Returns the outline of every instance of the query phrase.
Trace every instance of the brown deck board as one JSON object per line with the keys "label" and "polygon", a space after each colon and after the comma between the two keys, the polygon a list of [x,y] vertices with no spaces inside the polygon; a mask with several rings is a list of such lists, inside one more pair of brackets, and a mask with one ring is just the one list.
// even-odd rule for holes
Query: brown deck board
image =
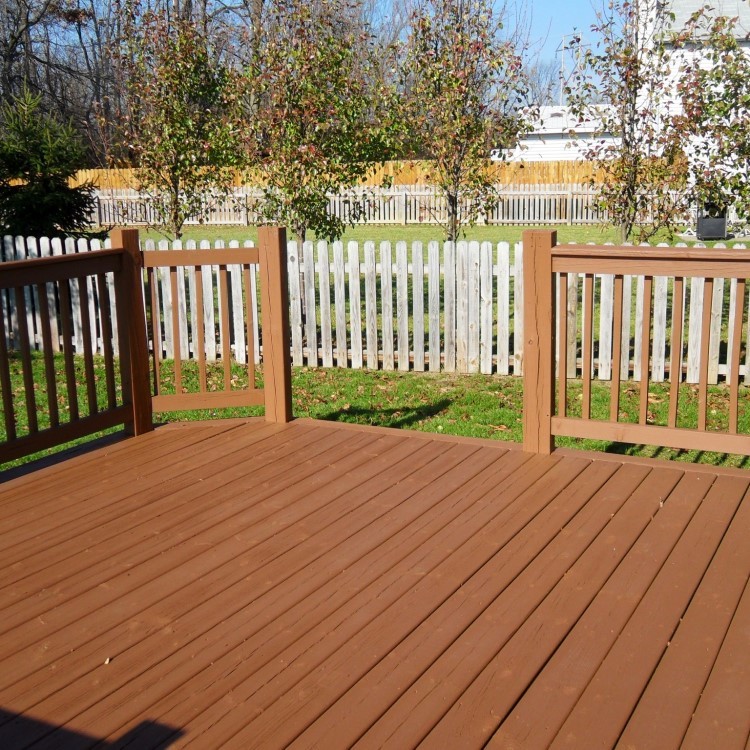
{"label": "brown deck board", "polygon": [[[558,734],[552,746],[577,746],[593,729],[602,746],[609,747],[616,743],[643,689],[643,685],[653,672],[673,635],[747,487],[745,483],[719,478],[674,544],[671,554],[660,566],[659,573],[636,607],[632,615]],[[668,507],[685,496],[681,495],[667,500]],[[662,716],[661,722],[670,723],[672,716]]]}
{"label": "brown deck board", "polygon": [[[286,744],[313,719],[327,702],[334,700],[401,641],[414,627],[462,587],[471,574],[486,561],[498,542],[491,538],[492,522],[504,509],[498,503],[473,516],[472,523],[451,524],[439,538],[433,538],[430,548],[433,554],[411,564],[406,573],[390,574],[376,602],[367,597],[367,606],[354,611],[332,631],[329,624],[304,634],[302,643],[283,655],[283,671],[274,664],[235,690],[235,700],[243,699],[242,709],[219,730],[212,727],[205,736],[209,744],[220,744],[231,739],[240,745],[251,742],[261,746],[277,734],[280,742]],[[584,461],[577,465],[572,463],[563,470],[558,463],[548,473],[540,463],[541,478],[550,487],[568,483],[583,469]],[[542,495],[534,481],[540,474],[526,467],[516,486],[527,491],[531,485]],[[258,718],[248,725],[245,719],[241,728],[233,726],[239,716],[248,712],[258,712]]]}
{"label": "brown deck board", "polygon": [[[146,540],[137,549],[143,549],[147,559],[157,554],[161,559],[158,566],[167,569],[171,561],[163,558],[163,544],[155,536],[163,531],[158,521],[167,526],[181,520],[176,531],[185,539],[192,540],[197,533],[195,526],[187,525],[193,519],[175,519],[173,514],[164,514],[138,530],[141,534],[134,534],[122,517],[114,519],[113,525],[119,530],[119,535],[125,537],[120,559],[114,553],[114,541],[106,536],[111,532],[109,528],[102,526],[93,530],[91,538],[74,536],[69,543],[52,550],[60,552],[60,562],[71,559],[74,565],[79,559],[83,560],[82,570],[84,577],[90,577],[91,566],[88,562],[89,553],[93,550],[98,536],[103,537],[103,548],[99,550],[100,558],[90,562],[102,562],[103,566],[96,568],[96,579],[94,589],[101,589],[102,573],[109,570],[119,573],[123,570],[127,571],[131,587],[137,584],[137,575],[130,571],[135,561],[130,548],[142,540]],[[221,460],[213,463],[205,470],[218,472],[213,480],[207,479],[204,484],[193,477],[182,489],[181,496],[188,497],[201,496],[205,493],[220,492],[227,473],[231,473],[231,463],[237,464],[236,458],[229,455],[225,467]],[[227,530],[219,526],[221,507],[214,503],[188,506],[193,513],[199,512],[202,523],[207,529],[207,535],[214,527],[219,534],[226,534]],[[264,455],[256,461],[251,456],[241,463],[243,472],[254,471],[255,479],[265,479],[274,475],[273,463],[263,464],[263,460],[270,461],[269,457]],[[65,574],[65,587],[59,594],[70,596],[72,584],[77,580],[70,576],[74,571],[66,566],[59,575]],[[145,500],[147,511],[151,511],[157,496],[143,498],[136,492],[138,501]],[[99,605],[95,604],[88,608],[78,600],[72,605],[79,611],[84,610],[95,611]],[[141,573],[151,579],[160,574],[156,569],[143,567]],[[64,621],[65,613],[58,611],[62,602],[59,597],[50,603]],[[160,494],[169,498],[176,492],[172,486],[168,485],[169,489],[160,488]],[[71,546],[80,548],[82,544],[87,545],[82,554],[74,555],[69,548]],[[237,513],[238,508],[226,510],[230,520]],[[340,450],[344,450],[343,439],[337,443]],[[46,598],[58,593],[46,591]],[[152,542],[154,550],[149,550],[148,542]],[[212,543],[210,538],[202,541],[207,544]],[[28,596],[29,591],[23,591],[24,596]],[[193,540],[193,544],[200,544],[200,541]],[[294,448],[295,444],[290,444],[290,451]],[[108,583],[112,583],[111,579],[104,578]],[[317,451],[321,450],[313,443]],[[174,508],[174,502],[168,507]],[[11,597],[14,592],[11,586]],[[305,446],[296,445],[300,449]],[[290,471],[287,476],[293,475]]]}
{"label": "brown deck board", "polygon": [[[315,562],[315,556],[336,545],[336,538],[349,533],[349,524],[337,524],[338,528],[333,523],[315,538],[306,538],[283,552],[283,561],[278,557],[269,562],[257,571],[266,580],[274,581],[289,575],[289,571],[299,570],[306,573]],[[215,607],[220,602],[211,602],[221,620],[214,624],[220,626],[224,636],[220,642],[220,649],[227,648],[227,640],[238,639],[239,645],[248,637],[249,629],[260,612],[254,605],[251,612],[244,606],[229,623],[226,619],[232,603],[232,598],[236,599],[236,591],[225,597],[224,607]],[[155,701],[164,694],[170,695],[169,682],[176,679],[176,685],[181,685],[185,675],[179,672],[182,665],[179,659],[174,659],[177,675],[167,671],[163,664],[158,668],[161,675],[160,683],[144,695],[127,697],[127,705],[133,700]],[[192,639],[201,635],[209,622],[210,611],[198,612],[187,611],[178,621],[183,638],[188,637]],[[222,656],[222,650],[201,653],[200,658],[191,660],[190,669],[194,670],[210,666],[212,662]],[[291,583],[288,588],[292,600],[304,595],[306,588],[299,594]],[[437,459],[436,452],[428,450],[421,460],[428,461]],[[394,468],[392,481],[396,482],[401,478],[398,470]],[[132,692],[132,687],[125,681],[124,692]],[[102,717],[94,717],[94,721],[100,727]],[[143,658],[150,663],[151,657],[147,652]],[[365,503],[367,496],[363,491],[361,502]],[[155,646],[157,654],[160,649],[158,642]],[[289,535],[292,542],[296,535]],[[192,634],[190,628],[196,629]]]}
{"label": "brown deck board", "polygon": [[540,457],[497,443],[306,421],[271,426],[258,419],[210,423],[171,425],[0,484],[0,747],[81,747],[98,741],[146,747],[432,747],[746,747],[750,735],[748,547],[750,474],[566,452]]}
{"label": "brown deck board", "polygon": [[747,623],[750,616],[750,587],[746,587],[733,620],[687,731],[684,741],[684,747],[693,749],[709,747],[734,748],[741,748],[747,743],[750,732],[750,630]]}
{"label": "brown deck board", "polygon": [[[24,629],[23,641],[30,644],[26,651],[17,651],[10,663],[7,675],[10,680],[13,665],[18,662],[22,669],[28,664],[23,659],[33,654],[36,632],[48,632],[56,626],[48,620],[53,617],[69,630],[56,632],[45,644],[45,657],[52,660],[58,652],[50,653],[56,643],[64,654],[66,639],[72,635],[82,639],[91,630],[113,627],[127,614],[152,606],[163,606],[165,592],[177,600],[182,607],[189,608],[191,604],[182,590],[189,581],[198,580],[200,585],[191,592],[196,595],[220,581],[224,583],[227,578],[222,566],[234,567],[236,576],[242,576],[247,572],[237,564],[239,554],[247,555],[247,541],[241,534],[251,534],[253,525],[261,524],[272,511],[278,489],[291,486],[304,501],[286,512],[302,514],[309,510],[303,505],[308,486],[314,483],[311,468],[305,461],[291,469],[287,466],[283,481],[277,475],[281,469],[268,465],[269,472],[255,471],[251,461],[242,465],[242,479],[264,485],[276,480],[257,495],[256,502],[248,507],[236,506],[234,516],[228,523],[211,526],[201,538],[189,537],[174,545],[154,556],[149,565],[138,566],[133,573],[128,567],[119,572],[117,579],[106,579],[106,589],[99,586],[89,589],[66,607],[55,606],[43,623],[37,619]],[[338,435],[333,445],[329,444],[327,460],[350,456],[349,462],[366,461],[362,454],[351,453],[351,447],[361,447],[361,443],[375,443],[378,439],[364,437],[358,441],[342,440]],[[208,493],[209,498],[216,488],[209,483],[190,487],[190,493]],[[273,537],[276,529],[269,527],[264,530],[264,536]],[[101,607],[111,602],[103,617]],[[207,508],[214,513],[216,504],[212,502]],[[219,475],[215,484],[219,484],[226,478]]]}
{"label": "brown deck board", "polygon": [[[315,666],[308,644],[315,644],[315,634],[338,631],[357,633],[356,628],[368,624],[371,614],[366,605],[369,600],[377,601],[380,611],[410,588],[415,569],[423,570],[434,564],[433,558],[441,558],[447,553],[439,549],[434,552],[424,545],[428,534],[444,537],[452,522],[464,519],[453,508],[446,514],[422,529],[419,535],[412,533],[401,539],[393,539],[397,542],[388,556],[378,563],[380,576],[371,578],[367,587],[362,586],[373,563],[366,560],[368,571],[353,571],[355,575],[347,589],[334,582],[336,590],[348,593],[337,609],[330,608],[327,602],[322,602],[311,615],[305,615],[306,630],[300,640],[287,647],[282,664],[293,663],[298,670],[305,664],[310,668]],[[271,622],[272,636],[262,632],[258,640],[268,661],[259,662],[269,674],[279,671],[273,658],[279,658],[279,648],[284,648],[286,639],[277,637],[275,624]],[[484,485],[492,486],[493,473],[498,478],[505,472],[502,467],[482,470],[485,477]],[[217,699],[231,689],[242,675],[234,673],[231,684],[219,683],[216,690]],[[518,469],[526,463],[513,455],[512,468]],[[300,612],[294,612],[288,627],[293,627],[299,620]],[[335,652],[337,644],[324,642],[318,649],[323,647]],[[434,489],[423,494],[434,502]],[[242,691],[249,692],[251,683],[242,683]],[[456,476],[466,479],[469,475],[462,472]],[[462,499],[465,512],[471,507]],[[452,491],[463,494],[460,486]],[[288,679],[290,675],[288,671],[281,676]],[[237,701],[237,690],[232,694]],[[295,655],[299,659],[296,664],[293,659]],[[214,719],[212,711],[209,721]]]}
{"label": "brown deck board", "polygon": [[[471,577],[455,596],[451,597],[369,672],[330,709],[303,733],[293,745],[300,747],[329,746],[339,743],[354,743],[389,708],[395,695],[411,684],[432,665],[437,655],[451,647],[467,628],[538,553],[543,546],[568,523],[576,507],[550,501],[538,514],[534,524],[527,524],[510,539],[507,544]],[[616,466],[600,464],[589,468],[595,487],[607,481],[616,470]],[[579,493],[580,505],[589,497]]]}
{"label": "brown deck board", "polygon": [[[746,494],[713,560],[681,622],[620,739],[619,746],[648,748],[675,747],[680,743],[687,729],[747,583],[747,574],[750,569],[750,546],[746,543],[750,535],[750,504]],[[669,722],[662,721],[665,716],[671,717]]]}
{"label": "brown deck board", "polygon": [[[601,690],[595,694],[609,726],[616,726],[612,714],[616,694],[624,691],[628,679],[643,687],[630,669],[622,676],[623,666],[634,659],[623,643],[638,650],[639,663],[644,643],[655,644],[655,618],[663,616],[680,574],[688,573],[691,565],[698,565],[701,554],[711,554],[711,545],[696,544],[692,548],[689,532],[679,539],[680,554],[688,559],[683,560],[669,548],[670,535],[655,523],[649,528],[651,540],[644,536],[601,590],[560,649],[556,652],[490,742],[489,747],[546,746],[550,744],[579,697],[596,673]],[[653,744],[653,737],[664,731],[666,713],[658,716],[658,731],[651,725],[643,727],[645,736],[631,746],[675,747],[679,743],[679,736],[670,742]],[[700,524],[706,520],[698,513],[690,522],[692,533],[700,532]],[[668,643],[669,633],[661,640],[662,648]],[[695,578],[688,576],[691,581],[701,580],[699,570]],[[609,672],[600,666],[606,658]],[[669,685],[680,685],[678,680],[669,680]],[[666,590],[658,585],[666,582]]]}
{"label": "brown deck board", "polygon": [[[241,456],[244,462],[255,459],[259,453],[263,462],[269,457],[263,451],[263,442],[278,433],[271,429],[250,432],[239,441],[231,432],[214,437],[212,442],[221,455],[201,455],[199,446],[194,447],[198,454],[193,456],[192,450],[186,450],[174,468],[167,464],[166,471],[164,456],[153,457],[150,450],[144,456],[146,460],[140,463],[137,456],[129,455],[128,459],[133,461],[132,470],[120,476],[107,476],[98,483],[95,479],[87,484],[85,493],[79,490],[67,500],[76,504],[68,513],[63,505],[56,515],[39,518],[39,504],[35,503],[32,518],[18,518],[7,533],[7,543],[0,564],[8,557],[18,564],[19,556],[13,545],[23,546],[23,555],[36,558],[33,542],[47,550],[59,540],[73,543],[82,532],[93,529],[101,533],[103,525],[111,521],[116,524],[118,535],[128,527],[121,524],[127,514],[134,514],[138,523],[145,523],[148,519],[142,516],[142,506],[156,500],[167,500],[168,496],[198,481],[203,481],[206,468],[216,471],[231,466]],[[288,441],[280,445],[277,440],[270,443],[270,450],[275,452],[299,449],[299,444]],[[253,450],[249,460],[246,452],[252,446]],[[126,499],[135,501],[124,505]],[[259,451],[254,447],[260,442]]]}
{"label": "brown deck board", "polygon": [[[370,741],[387,736],[390,743],[419,741],[414,733],[421,728],[409,716],[423,717],[421,730],[437,739],[443,730],[452,741],[454,729],[460,731],[461,717],[472,717],[473,731],[482,734],[477,746],[483,744],[560,640],[571,626],[577,608],[584,606],[627,550],[627,543],[647,521],[642,520],[649,508],[633,512],[634,505],[622,505],[631,493],[642,494],[645,500],[658,508],[659,494],[671,487],[676,477],[665,474],[659,478],[660,484],[648,483],[641,474],[631,479],[626,493],[621,493],[621,477],[607,491],[606,505],[587,505],[582,518],[575,518],[568,529],[563,528],[559,537],[532,561],[462,638],[460,649],[450,649],[435,665],[384,718],[365,739]],[[483,696],[489,696],[491,715],[498,717],[487,722]]]}

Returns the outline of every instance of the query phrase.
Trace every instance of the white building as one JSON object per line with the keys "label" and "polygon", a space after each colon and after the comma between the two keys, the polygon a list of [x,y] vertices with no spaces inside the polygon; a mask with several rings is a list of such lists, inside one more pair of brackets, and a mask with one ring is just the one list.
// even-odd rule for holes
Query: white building
{"label": "white building", "polygon": [[662,5],[664,10],[674,15],[674,20],[667,24],[672,30],[679,31],[684,29],[692,16],[706,6],[710,7],[710,15],[714,17],[725,16],[731,18],[738,18],[737,28],[738,32],[738,38],[743,38],[750,34],[750,3],[746,0],[697,0],[666,0]]}
{"label": "white building", "polygon": [[[531,131],[522,139],[516,148],[506,153],[506,160],[511,162],[570,161],[581,161],[586,159],[586,151],[593,138],[602,139],[612,139],[607,135],[595,135],[600,128],[600,122],[593,118],[581,122],[566,106],[544,106],[539,108],[539,112],[532,125]],[[490,155],[495,160],[500,160],[502,151],[496,148]]]}

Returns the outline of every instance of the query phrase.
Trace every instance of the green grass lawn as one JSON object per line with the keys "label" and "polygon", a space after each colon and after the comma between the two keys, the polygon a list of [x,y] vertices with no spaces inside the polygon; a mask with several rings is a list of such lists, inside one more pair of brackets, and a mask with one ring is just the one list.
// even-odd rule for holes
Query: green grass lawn
{"label": "green grass lawn", "polygon": [[[604,225],[557,225],[553,226],[479,225],[466,228],[463,239],[467,240],[514,243],[520,241],[525,230],[537,229],[557,231],[559,244],[567,243],[588,244],[619,243],[619,232],[615,228]],[[426,224],[392,225],[367,224],[348,227],[342,238],[342,242],[355,241],[361,243],[372,241],[379,243],[383,241],[429,242],[434,240],[443,241],[444,237],[439,226]],[[184,227],[183,242],[207,240],[213,243],[218,240],[243,242],[247,239],[257,243],[257,226],[219,225],[189,225]],[[167,237],[155,229],[137,226],[143,238],[159,241]],[[670,238],[666,233],[660,233],[651,243],[665,242],[673,245],[684,241],[677,237]],[[314,233],[310,233],[306,239],[316,240]],[[714,246],[717,242],[705,242],[706,246]],[[691,239],[686,244],[695,244],[696,240]],[[727,244],[732,245],[733,241],[729,240]]]}
{"label": "green grass lawn", "polygon": [[[520,442],[522,438],[522,415],[523,383],[521,378],[481,375],[455,375],[444,373],[408,373],[356,370],[293,368],[293,407],[295,416],[438,433]],[[558,438],[556,445],[707,464],[750,468],[750,458],[695,451],[683,451]],[[261,408],[157,414],[157,421],[177,421],[261,415]],[[710,417],[713,427],[721,427],[727,388],[719,386],[710,390]],[[651,406],[654,419],[662,421],[667,407],[668,385],[652,384]],[[622,388],[623,419],[633,421],[637,412],[637,384],[623,383]],[[594,414],[606,414],[609,402],[609,383],[594,383],[592,410]],[[681,414],[687,423],[695,417],[694,387],[684,385]],[[19,358],[11,360],[14,392],[18,394],[23,390]],[[48,424],[46,399],[40,389],[37,393],[37,411],[41,426]],[[574,415],[581,388],[572,381],[569,395],[570,413]],[[750,409],[742,409],[740,432],[750,432]],[[165,393],[173,389],[168,366],[163,369],[162,385]],[[246,369],[237,366],[234,373],[237,387],[243,387]],[[194,377],[189,362],[183,369],[184,384],[189,388]],[[15,404],[20,426],[24,429],[25,413],[22,402]],[[34,363],[40,370],[36,382],[43,383],[43,360],[36,354]],[[64,415],[66,407],[64,393],[60,392],[60,407]],[[0,425],[0,441],[5,438],[4,426]],[[745,387],[741,397],[748,402],[748,391]]]}
{"label": "green grass lawn", "polygon": [[[558,233],[558,242],[599,243],[616,241],[617,232],[611,228],[596,226],[572,226],[562,225],[558,227],[491,226],[477,226],[467,229],[465,239],[469,240],[513,243],[521,240],[523,232],[528,229],[556,229]],[[342,238],[342,242],[355,241],[359,242],[372,241],[378,243],[382,241],[405,241],[409,242],[418,241],[425,243],[435,240],[440,241],[444,239],[439,227],[434,225],[371,225],[350,226]],[[200,225],[196,226],[191,225],[184,228],[183,242],[190,240],[208,240],[214,242],[219,239],[228,242],[232,240],[242,241],[249,240],[257,241],[257,227]],[[155,240],[164,239],[164,235],[154,230],[139,227],[142,238]],[[308,239],[315,240],[314,234],[309,234]]]}

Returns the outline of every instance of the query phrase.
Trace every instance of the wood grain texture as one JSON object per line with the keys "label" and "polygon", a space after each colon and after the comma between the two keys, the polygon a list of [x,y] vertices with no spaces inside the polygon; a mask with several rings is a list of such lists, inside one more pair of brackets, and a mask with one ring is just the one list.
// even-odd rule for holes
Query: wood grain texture
{"label": "wood grain texture", "polygon": [[748,735],[747,670],[750,480],[745,473],[574,452],[535,455],[492,442],[300,420],[285,425],[252,419],[170,425],[3,483],[0,514],[0,745],[58,747],[65,741],[254,748],[433,747],[502,748],[566,746],[651,748],[744,747]]}
{"label": "wood grain texture", "polygon": [[525,389],[523,410],[524,428],[524,450],[537,453],[549,453],[554,446],[550,420],[553,412],[554,384],[553,319],[554,291],[554,278],[551,266],[551,251],[556,242],[556,232],[528,231],[524,233],[524,244],[527,249],[524,260],[524,284],[527,289],[534,289],[535,293],[526,295],[524,305],[524,336],[523,349]]}

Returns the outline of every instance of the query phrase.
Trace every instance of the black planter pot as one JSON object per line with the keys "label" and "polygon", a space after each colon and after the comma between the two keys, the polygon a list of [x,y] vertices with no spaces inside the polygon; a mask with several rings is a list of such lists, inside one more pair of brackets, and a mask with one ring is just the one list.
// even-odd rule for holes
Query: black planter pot
{"label": "black planter pot", "polygon": [[698,210],[696,235],[699,240],[723,240],[727,238],[727,220],[726,209],[716,204],[706,204],[703,208]]}

